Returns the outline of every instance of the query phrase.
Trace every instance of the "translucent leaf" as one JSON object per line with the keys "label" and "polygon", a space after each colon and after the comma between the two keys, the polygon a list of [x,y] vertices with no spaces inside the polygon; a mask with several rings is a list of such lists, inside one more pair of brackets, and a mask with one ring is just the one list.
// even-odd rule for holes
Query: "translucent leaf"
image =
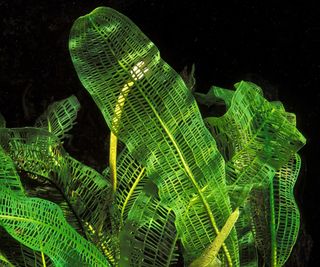
{"label": "translucent leaf", "polygon": [[6,267],[14,267],[14,266],[3,252],[0,251],[0,262],[1,266]]}
{"label": "translucent leaf", "polygon": [[161,201],[156,197],[143,192],[137,198],[130,211],[122,232],[120,234],[121,255],[119,265],[122,266],[173,266],[177,261],[177,246],[176,244],[178,237],[174,223],[175,217],[172,210],[167,208],[161,204]]}
{"label": "translucent leaf", "polygon": [[[231,213],[231,208],[225,184],[224,162],[211,135],[204,126],[200,113],[193,97],[179,75],[166,63],[161,59],[157,48],[128,18],[109,8],[98,8],[88,15],[80,17],[73,25],[70,36],[69,47],[72,59],[80,80],[96,102],[113,133],[125,144],[133,158],[146,168],[148,177],[157,184],[161,201],[175,212],[176,218],[175,223],[184,248],[187,263],[197,257],[213,240]],[[234,230],[223,246],[221,257],[226,257],[230,264],[238,265],[238,254],[236,236]]]}
{"label": "translucent leaf", "polygon": [[[228,108],[226,114],[219,118],[206,118],[208,125],[217,141],[220,150],[224,157],[228,161],[226,166],[228,186],[233,206],[243,205],[246,211],[241,218],[236,228],[239,235],[239,244],[241,265],[244,264],[249,266],[257,264],[256,255],[251,243],[254,241],[265,261],[273,266],[277,265],[282,266],[289,256],[296,239],[299,226],[299,213],[295,203],[292,191],[294,183],[299,171],[300,162],[296,165],[292,161],[296,152],[305,144],[305,139],[295,127],[295,115],[290,113],[286,112],[281,102],[267,102],[262,96],[262,89],[252,83],[242,82],[236,85],[235,93],[221,88],[210,91],[217,97],[224,99]],[[279,179],[279,173],[286,177]],[[247,212],[248,208],[251,209],[251,215]]]}
{"label": "translucent leaf", "polygon": [[226,89],[221,88],[216,86],[212,86],[209,91],[205,94],[196,92],[195,97],[198,103],[205,105],[209,107],[215,105],[226,105],[227,108],[231,107],[230,106],[234,91]]}
{"label": "translucent leaf", "polygon": [[66,138],[66,133],[71,129],[75,122],[74,122],[77,116],[77,113],[80,108],[80,104],[75,96],[70,96],[70,97],[60,101],[55,102],[49,106],[47,110],[35,121],[35,126],[39,128],[44,128],[51,132],[60,139]]}
{"label": "translucent leaf", "polygon": [[254,267],[258,266],[258,253],[252,229],[252,220],[250,210],[248,206],[251,204],[247,201],[241,209],[241,215],[238,220],[236,224],[237,234],[238,234],[240,259],[241,267]]}
{"label": "translucent leaf", "polygon": [[115,237],[112,236],[111,230],[111,225],[109,211],[111,203],[111,186],[109,181],[93,169],[85,165],[69,156],[65,156],[65,160],[69,171],[65,174],[59,174],[64,179],[60,182],[65,191],[77,214],[82,221],[87,234],[91,241],[99,247],[108,258],[110,262],[114,263],[116,258],[117,251],[116,244],[112,242]]}
{"label": "translucent leaf", "polygon": [[[225,114],[220,118],[211,117],[206,120],[225,157],[228,161],[226,165],[227,179],[227,183],[232,186],[231,198],[237,200],[236,206],[248,196],[251,187],[270,184],[276,170],[286,163],[305,143],[305,139],[292,123],[287,119],[288,115],[285,111],[275,107],[275,105],[266,101],[262,96],[261,89],[252,83],[242,82],[235,85],[236,89],[232,97],[231,105]],[[247,192],[241,196],[242,200],[238,197],[242,188],[248,188]]]}
{"label": "translucent leaf", "polygon": [[28,127],[23,128],[10,128],[0,129],[0,144],[14,161],[18,169],[21,169],[44,177],[48,177],[50,173],[55,171],[59,167],[58,164],[59,151],[61,150],[61,142],[53,135],[46,130],[38,128]]}
{"label": "translucent leaf", "polygon": [[117,170],[118,184],[113,209],[113,213],[117,207],[117,216],[113,226],[113,230],[118,231],[121,254],[119,266],[166,266],[173,264],[177,261],[177,249],[176,242],[178,237],[176,231],[174,223],[175,217],[172,210],[170,211],[162,204],[157,196],[157,188],[146,176],[145,168],[143,167],[134,160],[126,148],[125,148],[118,157],[117,162]]}
{"label": "translucent leaf", "polygon": [[24,194],[24,189],[21,183],[20,178],[11,159],[0,146],[0,188],[6,188],[20,194]]}
{"label": "translucent leaf", "polygon": [[104,256],[91,244],[82,237],[73,229],[67,224],[59,207],[53,203],[42,199],[25,197],[12,192],[5,189],[0,190],[0,225],[5,228],[8,233],[20,242],[34,250],[41,251],[50,257],[56,266],[64,266],[76,256],[70,253],[71,250],[77,252],[77,256],[83,265],[98,266],[110,266]]}
{"label": "translucent leaf", "polygon": [[[1,242],[5,243],[6,245],[5,249],[8,256],[8,258],[2,258],[4,266],[13,266],[17,264],[19,266],[43,266],[43,261],[47,262],[47,266],[50,266],[50,261],[47,256],[43,255],[39,252],[25,246],[21,244],[17,244],[15,240],[7,237],[6,233],[1,233]],[[20,195],[25,195],[25,190],[22,185],[18,174],[16,171],[14,164],[9,156],[7,156],[1,146],[0,149],[0,163],[1,161],[0,170],[0,189],[9,189],[13,192]],[[17,253],[21,254],[21,257],[17,257]]]}
{"label": "translucent leaf", "polygon": [[300,224],[300,213],[294,197],[294,187],[299,174],[301,163],[300,157],[297,153],[291,160],[277,171],[273,181],[273,191],[275,220],[275,224],[274,226],[276,238],[275,237],[276,245],[276,259],[277,265],[283,266],[289,257],[298,235]]}
{"label": "translucent leaf", "polygon": [[202,255],[190,264],[189,267],[217,267],[221,266],[221,262],[218,258],[218,253],[225,240],[229,235],[239,217],[239,208],[236,208],[233,212],[229,217],[225,224],[215,239],[205,250]]}
{"label": "translucent leaf", "polygon": [[[2,262],[0,258],[0,266],[5,267],[9,267],[7,266],[14,267],[54,267],[54,266],[49,257],[40,252],[31,249],[27,247],[20,244],[16,251],[14,247],[8,254],[7,261]],[[9,243],[4,244],[9,246]]]}
{"label": "translucent leaf", "polygon": [[298,155],[295,155],[291,160],[277,171],[272,183],[267,190],[257,190],[251,198],[252,206],[251,210],[253,220],[255,237],[258,248],[266,263],[270,264],[272,266],[283,266],[289,257],[298,235],[300,223],[300,217],[298,208],[294,198],[293,189],[299,173],[301,161]]}
{"label": "translucent leaf", "polygon": [[144,187],[148,180],[146,176],[146,172],[145,168],[135,161],[130,154],[127,149],[124,149],[117,159],[117,163],[118,181],[119,185],[116,192],[115,197],[115,203],[119,210],[119,227],[121,227],[126,220],[129,212],[132,206],[139,195],[143,190]]}
{"label": "translucent leaf", "polygon": [[[65,216],[72,225],[82,234],[85,232],[87,237],[112,259],[113,252],[110,249],[111,240],[108,219],[108,210],[111,203],[110,192],[110,183],[97,172],[91,168],[74,159],[67,154],[61,146],[60,141],[53,135],[46,130],[34,128],[21,128],[19,129],[6,129],[0,132],[0,136],[2,144],[6,148],[19,169],[34,175],[39,175],[46,178],[60,189],[60,198],[52,199],[60,205]],[[48,185],[44,194],[47,195],[52,191]],[[42,196],[39,191],[33,195]],[[63,203],[61,200],[62,196],[67,201]],[[37,180],[41,179],[36,176]]]}

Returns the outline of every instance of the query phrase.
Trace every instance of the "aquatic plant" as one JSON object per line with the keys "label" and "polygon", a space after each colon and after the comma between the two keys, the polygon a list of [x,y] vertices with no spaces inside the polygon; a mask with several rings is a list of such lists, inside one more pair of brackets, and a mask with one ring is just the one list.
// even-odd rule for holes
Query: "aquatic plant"
{"label": "aquatic plant", "polygon": [[[1,250],[0,259],[5,266],[174,266],[181,257],[186,266],[258,266],[260,261],[269,266],[282,266],[288,258],[295,243],[299,229],[299,211],[294,200],[293,188],[299,172],[301,162],[297,152],[305,143],[305,139],[297,129],[294,114],[286,112],[281,102],[268,102],[263,96],[262,89],[253,83],[242,81],[235,84],[235,91],[213,86],[207,94],[193,93],[180,76],[162,59],[156,46],[125,16],[110,8],[101,7],[75,21],[70,34],[69,47],[72,61],[82,85],[92,96],[110,129],[110,165],[102,174],[76,160],[63,149],[63,142],[75,121],[80,105],[75,96],[54,103],[38,118],[33,127],[7,129],[4,118],[0,116],[0,212],[1,240],[9,245]],[[226,105],[226,113],[220,117],[202,117],[196,102],[210,106]],[[118,153],[118,142],[124,144],[124,149]],[[42,184],[41,190],[35,186],[38,182]]]}

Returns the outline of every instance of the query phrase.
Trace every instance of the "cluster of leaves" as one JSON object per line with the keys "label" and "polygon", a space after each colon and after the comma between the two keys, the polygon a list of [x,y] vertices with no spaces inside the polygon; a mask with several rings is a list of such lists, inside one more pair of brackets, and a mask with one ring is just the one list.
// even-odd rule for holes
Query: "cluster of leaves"
{"label": "cluster of leaves", "polygon": [[[300,160],[296,153],[306,141],[295,127],[295,116],[285,110],[280,102],[267,102],[258,86],[248,82],[239,82],[233,91],[213,86],[207,94],[194,93],[195,98],[177,73],[160,58],[157,49],[129,19],[109,8],[99,8],[87,16],[79,18],[74,24],[70,38],[70,53],[81,82],[95,100],[111,130],[110,167],[101,174],[70,156],[63,148],[62,143],[75,121],[80,105],[74,96],[52,104],[36,121],[34,127],[6,129],[4,117],[0,116],[0,213],[1,241],[8,246],[1,247],[0,262],[6,266],[174,266],[182,254],[185,265],[198,266],[258,266],[259,261],[271,266],[284,265],[296,240],[299,228],[299,212],[293,197],[293,188],[299,172]],[[222,116],[202,118],[195,100],[211,107],[225,104],[227,112]],[[118,155],[116,150],[118,139],[126,146]],[[234,210],[241,213],[234,220]]]}

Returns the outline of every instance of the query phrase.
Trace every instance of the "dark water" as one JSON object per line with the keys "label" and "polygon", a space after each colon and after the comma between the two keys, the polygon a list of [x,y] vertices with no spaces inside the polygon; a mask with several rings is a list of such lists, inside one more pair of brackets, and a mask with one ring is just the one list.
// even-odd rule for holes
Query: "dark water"
{"label": "dark water", "polygon": [[[76,94],[82,105],[77,124],[73,130],[74,138],[67,145],[68,151],[84,162],[101,171],[106,165],[108,144],[106,140],[108,130],[104,123],[100,114],[88,95],[82,88],[73,69],[69,56],[67,45],[69,30],[73,22],[78,16],[88,13],[94,8],[102,5],[111,6],[131,18],[158,47],[163,58],[179,72],[186,65],[196,64],[197,91],[206,92],[212,84],[228,88],[241,79],[254,81],[264,88],[267,96],[270,100],[280,99],[288,111],[296,113],[298,126],[309,142],[301,152],[303,163],[302,174],[296,188],[296,195],[302,214],[303,233],[294,251],[294,256],[288,266],[316,266],[320,264],[317,236],[319,232],[320,209],[319,204],[320,171],[319,164],[320,144],[319,140],[320,78],[320,57],[318,52],[320,45],[320,9],[310,4],[283,6],[269,6],[262,4],[251,4],[246,1],[233,1],[221,7],[221,0],[218,5],[197,1],[75,1],[24,1],[20,0],[0,1],[0,110],[6,119],[9,127],[31,125],[34,119],[53,101]],[[310,247],[312,237],[313,247],[312,254]]]}

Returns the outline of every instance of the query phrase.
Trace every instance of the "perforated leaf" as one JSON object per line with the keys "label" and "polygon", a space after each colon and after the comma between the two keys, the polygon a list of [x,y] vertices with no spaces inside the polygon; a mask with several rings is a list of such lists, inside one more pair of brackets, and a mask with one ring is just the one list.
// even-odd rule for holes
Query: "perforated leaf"
{"label": "perforated leaf", "polygon": [[114,249],[116,244],[112,245],[110,223],[109,209],[111,204],[111,186],[109,181],[104,178],[98,172],[69,156],[65,156],[65,160],[68,167],[68,172],[65,174],[60,174],[64,182],[63,188],[68,188],[68,192],[66,192],[78,215],[81,219],[88,236],[93,243],[97,244],[103,252],[108,258],[110,262],[114,262],[117,253]]}
{"label": "perforated leaf", "polygon": [[82,266],[90,265],[91,266],[109,266],[105,257],[91,244],[82,237],[73,229],[67,224],[59,207],[54,203],[44,200],[36,198],[30,198],[16,194],[3,188],[0,192],[0,225],[5,228],[8,233],[23,244],[35,250],[43,252],[48,255],[57,266],[65,266],[68,262],[73,261],[73,257],[78,257],[77,259],[81,262]]}
{"label": "perforated leaf", "polygon": [[10,128],[0,129],[0,144],[6,152],[13,160],[18,169],[48,178],[51,172],[55,172],[57,168],[59,168],[59,152],[61,148],[61,144],[57,137],[51,134],[46,130],[38,128],[27,127],[23,128]]}
{"label": "perforated leaf", "polygon": [[[6,254],[2,254],[1,260],[4,266],[23,266],[28,267],[43,266],[43,262],[46,262],[46,266],[49,267],[50,265],[50,261],[47,256],[42,254],[39,252],[32,249],[21,244],[17,244],[17,241],[12,238],[8,237],[7,233],[3,233],[3,231],[1,228],[1,242],[6,244],[5,250]],[[2,190],[7,189],[16,194],[24,196],[26,192],[21,183],[20,178],[15,168],[14,164],[12,160],[5,152],[0,145],[0,189]],[[21,257],[17,257],[17,251],[20,253]]]}
{"label": "perforated leaf", "polygon": [[121,257],[120,258],[119,266],[173,266],[177,261],[178,256],[177,251],[177,244],[176,244],[178,237],[174,223],[175,217],[172,210],[163,206],[158,198],[147,193],[143,192],[137,198],[130,211],[122,232],[120,234]]}
{"label": "perforated leaf", "polygon": [[32,249],[22,244],[11,236],[0,226],[1,247],[3,254],[6,258],[6,263],[0,261],[0,266],[30,267],[54,267],[54,265],[48,256],[43,253]]}
{"label": "perforated leaf", "polygon": [[[0,133],[0,140],[2,144],[7,150],[16,164],[18,168],[32,174],[39,175],[46,178],[57,186],[63,193],[61,196],[65,198],[68,204],[62,202],[58,202],[69,222],[81,233],[85,232],[87,237],[103,251],[109,258],[112,262],[114,252],[110,251],[111,245],[111,240],[108,219],[108,209],[111,204],[110,189],[110,183],[97,172],[91,168],[70,157],[61,146],[59,141],[55,136],[43,129],[33,128],[20,128],[16,129],[3,129]],[[47,186],[47,195],[49,189]]]}
{"label": "perforated leaf", "polygon": [[113,226],[120,239],[120,256],[119,266],[165,266],[174,265],[177,260],[177,248],[176,243],[178,238],[175,227],[174,222],[175,217],[172,210],[171,211],[163,205],[157,195],[157,187],[146,177],[144,168],[134,160],[126,148],[125,148],[118,157],[117,162],[117,170],[118,184],[113,207],[113,213],[117,207],[117,216]]}
{"label": "perforated leaf", "polygon": [[196,92],[194,94],[197,101],[199,103],[210,107],[216,105],[226,105],[227,108],[231,107],[230,106],[234,91],[215,86],[212,86],[209,91],[205,94]]}
{"label": "perforated leaf", "polygon": [[229,235],[239,217],[239,208],[236,208],[229,217],[225,224],[214,240],[205,250],[202,255],[190,264],[190,267],[199,267],[197,266],[206,267],[216,267],[221,266],[221,262],[218,258],[218,253],[222,245],[225,240]]}
{"label": "perforated leaf", "polygon": [[298,235],[300,222],[300,218],[299,211],[294,199],[293,189],[298,176],[301,162],[299,156],[295,155],[291,160],[277,171],[272,183],[268,189],[263,191],[259,190],[254,193],[251,200],[252,204],[252,208],[251,209],[253,221],[255,237],[258,248],[266,263],[272,266],[283,266],[289,257]]}
{"label": "perforated leaf", "polygon": [[11,260],[8,260],[6,255],[2,252],[0,250],[0,262],[1,266],[6,267],[14,267],[14,265],[9,261]]}
{"label": "perforated leaf", "polygon": [[273,226],[275,230],[275,239],[276,259],[277,265],[284,265],[289,257],[298,235],[300,223],[300,217],[299,210],[294,197],[294,187],[300,170],[301,162],[299,155],[296,154],[291,160],[277,171],[273,181],[273,197],[275,220],[275,225]]}
{"label": "perforated leaf", "polygon": [[148,180],[146,176],[146,172],[145,168],[135,161],[130,154],[126,148],[125,148],[119,156],[117,160],[118,186],[115,196],[115,204],[119,211],[119,227],[123,226],[123,225],[127,218],[130,210],[136,199],[143,190],[144,187]]}
{"label": "perforated leaf", "polygon": [[[88,15],[79,18],[72,28],[69,46],[73,62],[82,83],[95,100],[112,132],[110,171],[106,171],[104,176],[68,155],[62,147],[62,141],[74,123],[80,105],[74,96],[53,104],[36,122],[37,128],[6,129],[4,117],[0,116],[0,236],[9,247],[0,252],[0,263],[6,266],[51,266],[48,255],[55,266],[167,266],[177,263],[177,240],[181,239],[185,264],[196,266],[258,266],[258,249],[265,265],[278,266],[284,265],[296,240],[299,227],[299,212],[294,200],[293,188],[299,172],[300,160],[296,153],[306,141],[296,128],[295,115],[285,111],[281,102],[268,102],[262,96],[262,89],[252,83],[242,82],[235,85],[236,91],[213,87],[207,95],[195,93],[197,101],[208,106],[226,105],[227,113],[219,118],[207,118],[206,122],[213,135],[207,131],[191,92],[192,79],[186,79],[188,87],[174,70],[162,60],[156,47],[128,18],[109,8],[98,8]],[[116,145],[118,138],[127,145],[122,154],[116,159]],[[237,235],[231,222],[234,214],[238,215],[238,205],[241,211],[239,220],[236,224]],[[30,195],[53,199],[58,205],[43,199],[29,197]],[[42,183],[43,187],[28,187],[31,179],[34,184]],[[23,175],[23,189],[17,170]]]}
{"label": "perforated leaf", "polygon": [[35,121],[35,126],[39,128],[44,128],[51,132],[60,139],[66,138],[66,133],[71,129],[75,122],[76,116],[77,118],[77,113],[80,108],[80,104],[75,96],[70,96],[70,97],[60,101],[55,102],[49,106],[45,112]]}
{"label": "perforated leaf", "polygon": [[254,267],[258,266],[258,253],[252,229],[252,220],[250,211],[249,207],[250,203],[246,203],[241,210],[241,215],[238,220],[236,224],[237,233],[238,233],[240,259],[241,267]]}
{"label": "perforated leaf", "polygon": [[24,189],[21,183],[19,176],[11,159],[0,146],[0,188],[6,188],[11,190],[19,194],[24,194]]}
{"label": "perforated leaf", "polygon": [[[294,201],[293,188],[300,166],[300,161],[296,159],[295,152],[299,150],[305,142],[304,138],[295,127],[295,118],[294,114],[286,112],[281,102],[268,103],[262,96],[262,90],[257,86],[251,83],[242,82],[236,85],[236,92],[219,88],[210,91],[215,97],[224,99],[228,108],[226,114],[219,118],[207,118],[208,125],[216,139],[220,150],[228,161],[226,167],[231,199],[235,206],[244,205],[245,211],[237,226],[239,237],[239,243],[241,264],[252,265],[252,259],[256,262],[256,255],[252,248],[253,236],[255,243],[266,262],[272,266],[282,266],[289,256],[296,239],[299,226],[299,213]],[[279,178],[279,173],[285,177]],[[254,228],[247,227],[251,224]],[[251,214],[247,211],[249,207]]]}
{"label": "perforated leaf", "polygon": [[[179,75],[167,64],[162,60],[156,47],[128,18],[109,8],[98,8],[88,15],[79,18],[73,25],[70,36],[69,46],[72,59],[80,80],[96,102],[113,133],[125,144],[133,157],[146,168],[148,177],[157,184],[161,201],[176,213],[176,226],[184,247],[187,262],[198,256],[213,240],[231,213],[231,209],[224,181],[224,162],[210,134],[205,127],[194,99]],[[223,254],[229,262],[238,265],[238,256],[236,235],[233,230],[223,247]],[[123,109],[118,102],[123,102]]]}
{"label": "perforated leaf", "polygon": [[[248,196],[250,189],[254,186],[268,185],[271,181],[274,175],[276,170],[286,163],[305,143],[305,139],[292,123],[288,120],[286,112],[278,108],[264,99],[261,94],[262,90],[257,86],[251,83],[242,82],[235,85],[236,90],[233,94],[230,107],[224,115],[218,118],[212,117],[206,119],[213,134],[217,140],[222,152],[228,161],[226,165],[227,178],[227,182],[230,186],[232,199],[236,202],[235,207]],[[248,188],[245,194],[243,188]],[[239,190],[242,192],[239,200]]]}

